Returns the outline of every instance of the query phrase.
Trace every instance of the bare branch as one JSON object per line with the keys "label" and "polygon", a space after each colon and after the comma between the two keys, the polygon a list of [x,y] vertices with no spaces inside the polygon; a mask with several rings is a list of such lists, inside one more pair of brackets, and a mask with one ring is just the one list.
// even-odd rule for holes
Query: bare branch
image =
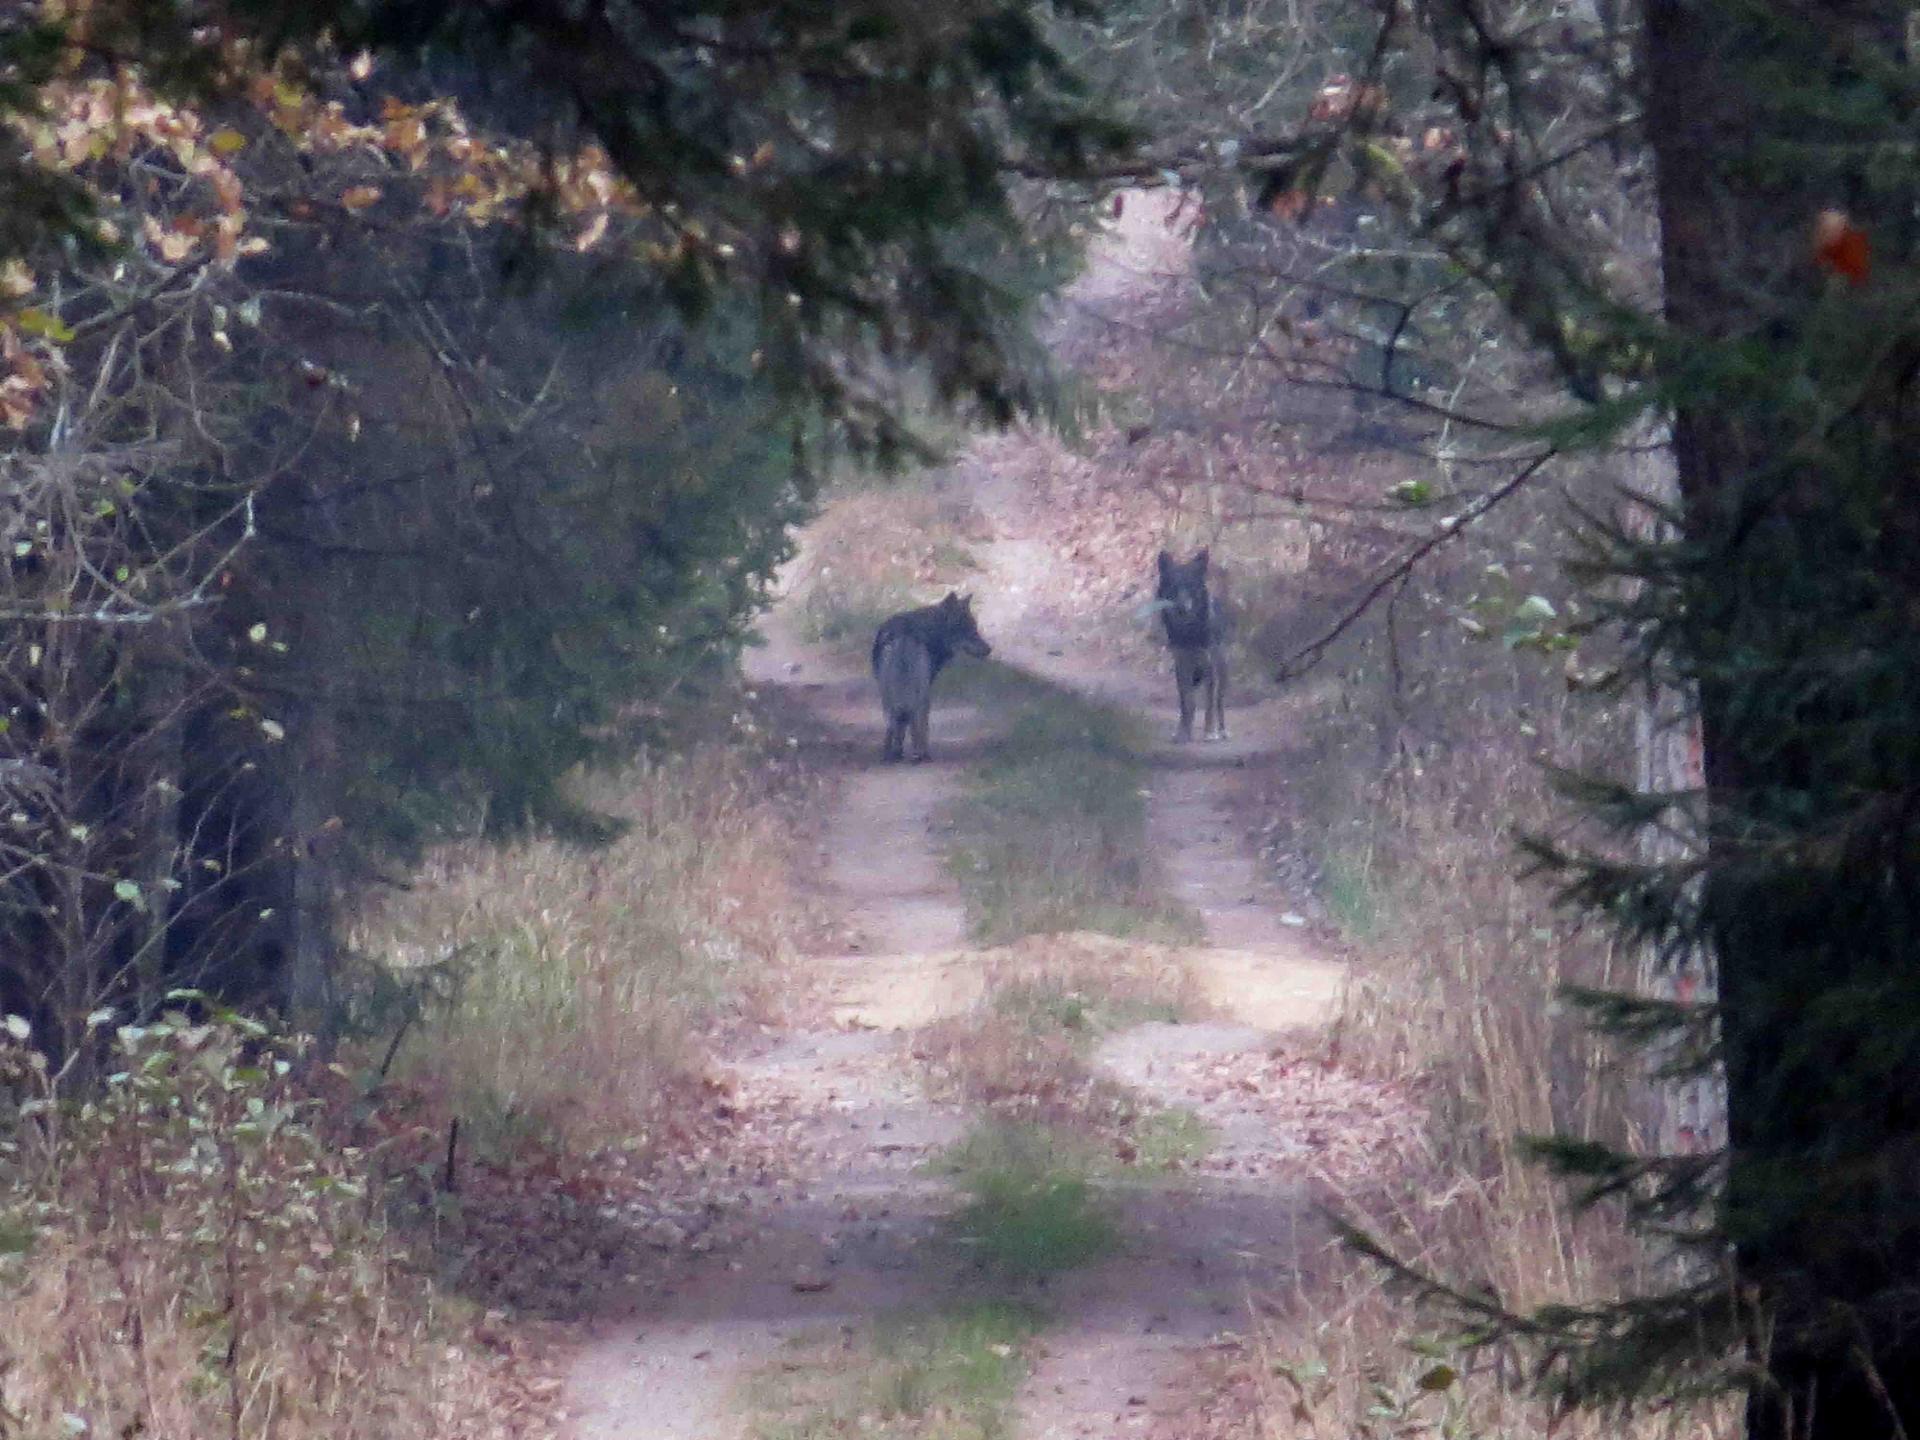
{"label": "bare branch", "polygon": [[1323,659],[1328,649],[1372,608],[1388,591],[1407,578],[1424,559],[1479,521],[1503,501],[1523,487],[1560,453],[1550,449],[1538,455],[1514,476],[1462,514],[1451,519],[1381,572],[1356,602],[1319,636],[1290,654],[1275,671],[1275,679],[1282,682],[1299,677]]}

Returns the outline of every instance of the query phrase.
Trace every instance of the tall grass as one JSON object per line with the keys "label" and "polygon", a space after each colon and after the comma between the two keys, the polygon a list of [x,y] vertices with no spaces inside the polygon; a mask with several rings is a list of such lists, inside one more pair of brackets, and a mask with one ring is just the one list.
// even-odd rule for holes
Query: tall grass
{"label": "tall grass", "polygon": [[529,1132],[577,1149],[611,1141],[645,1142],[648,1120],[701,1065],[701,1030],[728,1012],[764,1003],[798,923],[799,903],[785,881],[791,837],[775,797],[794,773],[760,750],[715,743],[681,755],[641,762],[600,785],[595,802],[628,826],[621,838],[597,850],[543,838],[506,848],[462,844],[434,856],[412,893],[370,918],[355,940],[406,975],[445,964],[449,983],[398,1052],[398,1075],[441,1094],[479,1142],[502,1144]]}
{"label": "tall grass", "polygon": [[[1466,1179],[1453,1193],[1461,1261],[1474,1267],[1476,1279],[1518,1304],[1613,1291],[1636,1258],[1624,1238],[1601,1218],[1578,1215],[1565,1188],[1523,1152],[1523,1137],[1560,1133],[1617,1144],[1635,1139],[1643,1097],[1637,1081],[1559,998],[1568,984],[1606,988],[1630,984],[1633,965],[1604,932],[1576,926],[1554,908],[1545,886],[1523,880],[1511,840],[1517,829],[1551,824],[1555,814],[1538,770],[1525,757],[1490,746],[1376,789],[1372,811],[1338,827],[1359,844],[1334,854],[1329,899],[1363,954],[1338,1024],[1347,1059],[1384,1074],[1417,1073],[1430,1079],[1432,1145],[1443,1170]],[[1502,818],[1490,826],[1492,797]]]}
{"label": "tall grass", "polygon": [[[1282,846],[1311,861],[1326,912],[1352,947],[1356,964],[1331,1041],[1343,1062],[1388,1078],[1420,1077],[1432,1111],[1422,1164],[1345,1203],[1400,1256],[1469,1290],[1486,1290],[1514,1308],[1618,1296],[1648,1281],[1654,1261],[1608,1214],[1582,1212],[1567,1189],[1526,1155],[1521,1138],[1556,1133],[1630,1145],[1644,1128],[1645,1080],[1588,1030],[1560,997],[1567,986],[1629,987],[1635,965],[1605,931],[1559,911],[1547,884],[1524,877],[1515,840],[1526,831],[1564,830],[1571,819],[1550,789],[1542,757],[1581,767],[1619,767],[1629,729],[1619,713],[1571,696],[1558,666],[1535,654],[1461,643],[1439,624],[1447,612],[1400,617],[1404,633],[1389,645],[1377,625],[1335,658],[1336,675],[1300,695],[1299,745],[1273,795]],[[1518,1356],[1460,1356],[1455,1380],[1422,1390],[1437,1361],[1416,1339],[1435,1318],[1369,1297],[1364,1274],[1342,1268],[1340,1279],[1302,1290],[1298,1313],[1269,1330],[1260,1364],[1269,1414],[1292,1416],[1301,1437],[1350,1435],[1369,1415],[1398,1417],[1406,1432],[1501,1437],[1540,1433],[1549,1409],[1529,1395]],[[1709,1420],[1640,1421],[1580,1415],[1558,1424],[1561,1435],[1692,1434]]]}
{"label": "tall grass", "polygon": [[276,1436],[284,1440],[376,1440],[524,1434],[526,1379],[479,1343],[475,1313],[438,1295],[382,1221],[363,1153],[341,1147],[311,1125],[319,1100],[262,1050],[258,1026],[165,1019],[120,1035],[116,1073],[94,1099],[55,1103],[31,1052],[0,1035],[0,1272],[0,1433],[30,1437],[141,1436],[159,1440]]}

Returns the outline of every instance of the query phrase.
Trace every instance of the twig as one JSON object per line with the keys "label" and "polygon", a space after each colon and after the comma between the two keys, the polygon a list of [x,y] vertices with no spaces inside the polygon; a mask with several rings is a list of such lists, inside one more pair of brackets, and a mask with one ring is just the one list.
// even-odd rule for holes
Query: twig
{"label": "twig", "polygon": [[1329,647],[1369,611],[1382,595],[1410,574],[1428,555],[1456,537],[1521,488],[1559,453],[1551,448],[1535,457],[1514,476],[1465,513],[1427,537],[1382,573],[1353,606],[1322,634],[1284,659],[1274,674],[1277,683],[1300,677],[1322,659]]}
{"label": "twig", "polygon": [[455,1193],[457,1176],[456,1171],[457,1145],[460,1119],[456,1116],[450,1120],[443,1177],[443,1192],[449,1194]]}

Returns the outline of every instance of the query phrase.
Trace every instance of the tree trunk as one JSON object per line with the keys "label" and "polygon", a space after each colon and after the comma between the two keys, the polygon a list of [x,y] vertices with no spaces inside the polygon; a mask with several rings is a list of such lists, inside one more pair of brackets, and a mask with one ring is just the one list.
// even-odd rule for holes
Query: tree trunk
{"label": "tree trunk", "polygon": [[[1636,789],[1643,795],[1690,795],[1705,785],[1697,693],[1649,674],[1634,694]],[[1707,1153],[1725,1144],[1726,1098],[1723,1077],[1717,1075],[1651,1082],[1652,1147],[1661,1154]],[[1628,522],[1643,542],[1668,543],[1673,539],[1663,513],[1671,513],[1679,498],[1670,431],[1648,423],[1629,437],[1622,478],[1630,493],[1651,503],[1636,506]],[[1676,957],[1661,946],[1649,944],[1640,962],[1639,988],[1642,993],[1687,1004],[1712,1004],[1719,988],[1711,949],[1699,945]],[[1642,834],[1642,856],[1649,864],[1668,865],[1696,858],[1706,838],[1675,823],[1677,817]],[[1655,1077],[1672,1058],[1672,1046],[1660,1046],[1648,1058]]]}
{"label": "tree trunk", "polygon": [[[1813,264],[1815,217],[1841,205],[1888,256],[1909,233],[1916,199],[1910,161],[1890,180],[1885,153],[1911,129],[1902,4],[1805,7],[1652,0],[1646,5],[1647,128],[1657,161],[1668,315],[1676,330],[1674,449],[1690,564],[1673,641],[1681,668],[1698,680],[1712,866],[1702,895],[1704,930],[1718,965],[1728,1092],[1729,1175],[1723,1204],[1755,1361],[1770,1379],[1751,1393],[1746,1424],[1751,1440],[1893,1440],[1920,1428],[1920,1052],[1907,1021],[1917,1010],[1913,795],[1920,792],[1920,759],[1912,747],[1917,510],[1910,346],[1899,301],[1880,313]],[[1883,345],[1857,343],[1876,322]]]}

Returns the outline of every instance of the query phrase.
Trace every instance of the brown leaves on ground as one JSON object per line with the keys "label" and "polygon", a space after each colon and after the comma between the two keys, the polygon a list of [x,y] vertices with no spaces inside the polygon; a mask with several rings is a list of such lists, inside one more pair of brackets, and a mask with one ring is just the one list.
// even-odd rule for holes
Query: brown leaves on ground
{"label": "brown leaves on ground", "polygon": [[[1382,1082],[1350,1073],[1313,1049],[1283,1045],[1269,1051],[1160,1061],[1158,1076],[1189,1106],[1226,1137],[1195,1166],[1203,1173],[1308,1177],[1339,1194],[1368,1189],[1406,1173],[1424,1152],[1427,1109],[1414,1082]],[[1258,1144],[1236,1145],[1230,1137],[1235,1128],[1260,1137]]]}
{"label": "brown leaves on ground", "polygon": [[1089,1057],[1101,1031],[1142,1018],[1174,1018],[1196,1005],[1192,983],[1174,947],[1141,944],[1093,934],[1035,935],[980,955],[987,976],[985,1000],[968,1014],[934,1024],[917,1035],[913,1051],[941,1086],[1006,1122],[1068,1127],[1106,1139],[1124,1156],[1126,1132],[1148,1109],[1126,1086],[1099,1073]]}

